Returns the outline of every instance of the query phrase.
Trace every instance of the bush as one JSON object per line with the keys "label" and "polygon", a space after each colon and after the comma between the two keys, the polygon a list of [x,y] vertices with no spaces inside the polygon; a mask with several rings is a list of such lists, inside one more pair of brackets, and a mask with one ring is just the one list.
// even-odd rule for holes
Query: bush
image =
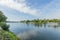
{"label": "bush", "polygon": [[4,30],[8,31],[9,29],[9,25],[8,25],[4,22],[0,22],[0,27]]}

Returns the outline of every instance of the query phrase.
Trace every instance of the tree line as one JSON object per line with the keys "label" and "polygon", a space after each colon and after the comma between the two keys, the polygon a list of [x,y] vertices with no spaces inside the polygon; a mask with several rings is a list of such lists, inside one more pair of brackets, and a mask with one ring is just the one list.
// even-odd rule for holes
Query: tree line
{"label": "tree line", "polygon": [[60,22],[60,19],[36,19],[32,20],[24,20],[20,22],[26,22],[26,23],[30,22],[37,23],[43,23],[54,22]]}

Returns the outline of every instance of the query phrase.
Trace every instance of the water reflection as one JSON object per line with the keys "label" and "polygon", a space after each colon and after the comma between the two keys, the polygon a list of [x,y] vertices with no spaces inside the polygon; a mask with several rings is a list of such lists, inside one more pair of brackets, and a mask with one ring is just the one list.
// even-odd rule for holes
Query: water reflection
{"label": "water reflection", "polygon": [[60,27],[60,23],[54,23],[50,22],[52,23],[46,23],[42,24],[36,23],[26,23],[28,27],[29,24],[30,26],[30,24],[35,26],[36,27],[44,27],[42,26],[47,27],[54,27],[55,28]]}
{"label": "water reflection", "polygon": [[56,35],[56,32],[52,31],[53,30],[48,30],[46,29],[42,31],[42,28],[41,31],[38,27],[38,29],[34,29],[27,32],[25,32],[18,34],[18,37],[22,38],[24,40],[60,40],[60,39],[59,35]]}
{"label": "water reflection", "polygon": [[31,23],[36,27],[42,27],[42,24],[35,23]]}
{"label": "water reflection", "polygon": [[[58,23],[49,23],[43,24],[31,23],[14,23],[13,25],[10,23],[9,23],[11,27],[10,28],[11,31],[15,33],[18,37],[24,40],[60,40],[60,24]],[[14,29],[15,30],[12,29],[13,27]],[[17,28],[14,28],[15,27]]]}

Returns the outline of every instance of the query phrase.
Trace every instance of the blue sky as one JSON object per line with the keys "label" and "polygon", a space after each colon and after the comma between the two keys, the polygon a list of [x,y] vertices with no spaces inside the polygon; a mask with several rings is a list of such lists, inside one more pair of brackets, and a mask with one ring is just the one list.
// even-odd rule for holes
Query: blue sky
{"label": "blue sky", "polygon": [[20,21],[18,20],[25,20],[30,19],[28,20],[34,19],[38,19],[36,18],[43,19],[53,19],[53,18],[57,19],[55,18],[60,19],[60,0],[0,0],[0,10],[4,12],[4,14],[9,18],[6,20],[12,21],[13,20],[17,21],[16,20]]}

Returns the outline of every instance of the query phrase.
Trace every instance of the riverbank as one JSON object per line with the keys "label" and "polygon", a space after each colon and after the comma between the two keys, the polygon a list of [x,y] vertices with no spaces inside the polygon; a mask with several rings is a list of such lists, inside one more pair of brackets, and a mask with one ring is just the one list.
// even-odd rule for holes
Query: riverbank
{"label": "riverbank", "polygon": [[19,40],[21,39],[17,38],[17,36],[13,33],[9,31],[0,30],[0,40]]}
{"label": "riverbank", "polygon": [[30,23],[30,22],[39,24],[43,24],[51,22],[55,23],[60,22],[60,19],[36,19],[32,20],[24,20],[20,22]]}

